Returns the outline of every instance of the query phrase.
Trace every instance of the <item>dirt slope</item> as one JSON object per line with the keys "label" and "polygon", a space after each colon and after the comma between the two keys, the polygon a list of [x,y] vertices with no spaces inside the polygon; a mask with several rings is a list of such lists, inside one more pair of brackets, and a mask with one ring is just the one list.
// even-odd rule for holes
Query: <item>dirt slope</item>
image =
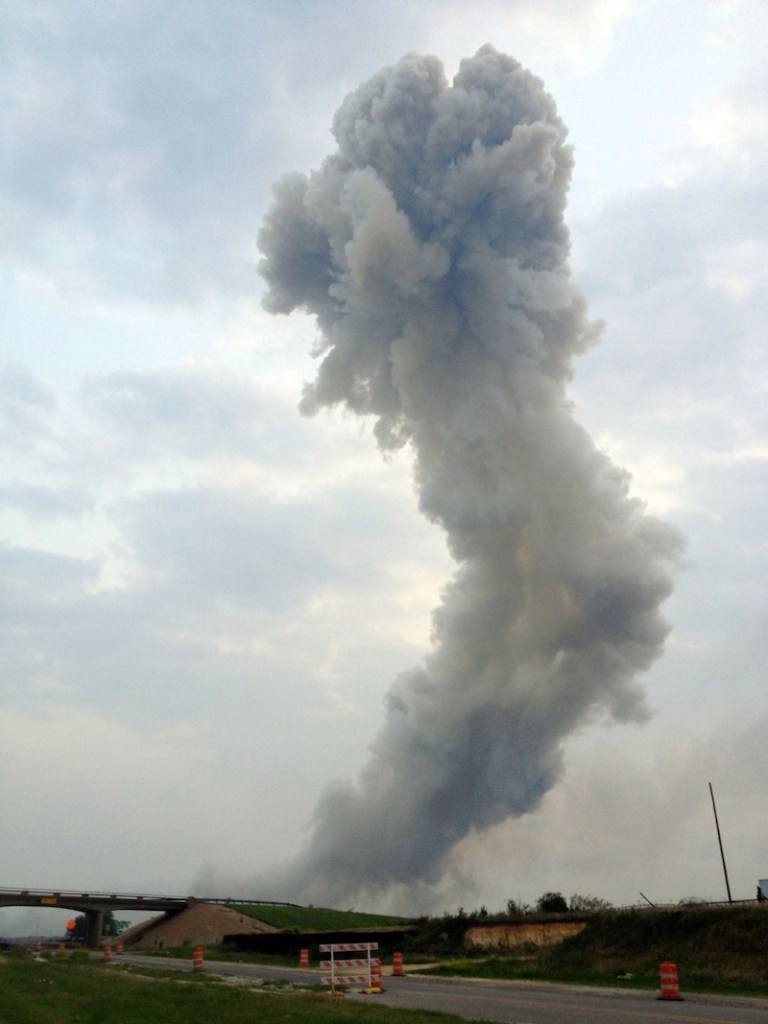
{"label": "dirt slope", "polygon": [[160,949],[183,945],[213,945],[221,943],[225,935],[273,932],[278,930],[252,917],[241,914],[231,908],[213,904],[199,903],[169,918],[162,916],[128,930],[120,938],[133,949]]}

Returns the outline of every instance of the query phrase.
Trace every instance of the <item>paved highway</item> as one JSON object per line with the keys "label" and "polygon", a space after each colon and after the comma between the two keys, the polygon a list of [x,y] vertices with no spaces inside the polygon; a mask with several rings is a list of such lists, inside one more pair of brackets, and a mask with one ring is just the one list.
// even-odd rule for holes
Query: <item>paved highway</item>
{"label": "paved highway", "polygon": [[[652,993],[639,993],[624,989],[600,989],[537,983],[474,981],[463,979],[442,979],[415,974],[400,978],[384,977],[384,993],[371,996],[348,993],[346,999],[384,1004],[403,1009],[419,1009],[449,1012],[470,1020],[481,1020],[513,1024],[768,1024],[768,1000],[689,995],[682,1001],[659,1001]],[[209,961],[204,962],[206,973],[238,977],[248,980],[281,979],[303,984],[318,983],[319,971]],[[191,960],[179,960],[124,954],[118,962],[191,971]]]}

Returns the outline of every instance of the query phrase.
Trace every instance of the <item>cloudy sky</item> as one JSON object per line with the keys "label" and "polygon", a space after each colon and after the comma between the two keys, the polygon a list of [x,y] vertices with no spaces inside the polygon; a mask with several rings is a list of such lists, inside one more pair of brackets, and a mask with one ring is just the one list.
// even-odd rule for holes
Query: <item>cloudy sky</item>
{"label": "cloudy sky", "polygon": [[[417,510],[409,449],[382,459],[369,422],[332,410],[307,418],[298,411],[303,384],[315,375],[317,328],[307,315],[271,316],[263,310],[256,238],[276,179],[288,171],[310,172],[333,150],[332,116],[350,90],[410,52],[435,54],[450,77],[486,41],[540,75],[568,129],[576,160],[567,210],[573,277],[603,328],[601,342],[579,358],[569,391],[577,418],[612,460],[632,473],[632,493],[686,536],[686,554],[663,612],[672,627],[664,655],[641,679],[653,716],[643,725],[620,725],[598,718],[566,739],[564,775],[536,811],[469,834],[455,848],[440,883],[421,893],[424,910],[503,906],[509,898],[531,902],[547,890],[597,894],[617,904],[726,896],[707,782],[715,789],[733,896],[748,898],[768,869],[764,823],[768,812],[766,539],[768,455],[765,339],[768,250],[768,15],[762,0],[478,0],[474,4],[359,0],[185,0],[116,2],[0,0],[0,433],[3,455],[0,483],[0,854],[1,886],[283,898],[254,881],[304,848],[314,809],[329,784],[357,778],[383,719],[383,698],[397,675],[419,665],[430,648],[431,615],[454,569],[443,533]],[[31,916],[0,910],[0,933],[29,924]]]}

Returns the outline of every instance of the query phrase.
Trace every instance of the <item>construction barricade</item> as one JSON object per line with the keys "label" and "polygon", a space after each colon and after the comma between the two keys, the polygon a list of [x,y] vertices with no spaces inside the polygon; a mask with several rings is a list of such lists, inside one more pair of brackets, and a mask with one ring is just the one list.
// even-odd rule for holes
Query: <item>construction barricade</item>
{"label": "construction barricade", "polygon": [[[343,995],[343,992],[337,991],[337,986],[343,987],[361,985],[361,991],[370,994],[382,992],[381,960],[377,957],[372,957],[371,953],[378,950],[378,942],[364,942],[362,943],[346,943],[324,944],[319,946],[320,953],[331,953],[331,960],[320,961],[320,971],[331,972],[321,977],[321,983],[331,987],[331,996]],[[336,954],[364,953],[368,955],[364,958],[360,957],[354,958],[339,958]]]}

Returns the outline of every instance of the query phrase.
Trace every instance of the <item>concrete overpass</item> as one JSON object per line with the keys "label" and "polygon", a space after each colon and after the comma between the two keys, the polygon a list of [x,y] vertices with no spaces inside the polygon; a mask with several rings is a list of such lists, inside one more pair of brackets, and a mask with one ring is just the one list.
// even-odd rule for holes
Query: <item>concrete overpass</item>
{"label": "concrete overpass", "polygon": [[13,889],[0,888],[0,907],[49,907],[69,910],[84,915],[86,923],[86,945],[92,948],[99,948],[102,936],[105,911],[132,910],[152,912],[162,912],[170,916],[178,913],[197,903],[211,903],[224,905],[298,906],[280,901],[251,900],[253,899],[184,897],[115,893],[90,893],[67,890]]}

